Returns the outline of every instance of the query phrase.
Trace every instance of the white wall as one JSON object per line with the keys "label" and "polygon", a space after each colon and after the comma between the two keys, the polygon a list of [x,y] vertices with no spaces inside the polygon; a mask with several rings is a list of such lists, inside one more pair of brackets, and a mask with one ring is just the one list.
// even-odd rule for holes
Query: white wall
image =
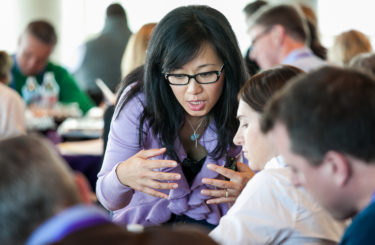
{"label": "white wall", "polygon": [[[176,7],[191,4],[206,4],[214,7],[223,13],[229,20],[238,38],[241,50],[245,51],[249,42],[246,31],[242,9],[250,1],[236,0],[228,0],[224,1],[212,0],[124,0],[117,1],[110,0],[0,0],[0,6],[2,10],[0,17],[0,28],[3,34],[0,40],[0,48],[11,53],[15,52],[19,35],[29,21],[37,17],[44,17],[53,22],[59,33],[59,43],[52,59],[67,65],[75,58],[77,47],[88,38],[101,31],[104,21],[106,7],[113,2],[120,2],[127,11],[129,26],[132,31],[136,31],[145,23],[158,21],[168,12]],[[375,28],[373,28],[373,18],[371,1],[367,0],[289,0],[293,2],[301,1],[309,4],[317,9],[321,34],[324,44],[329,47],[332,43],[333,36],[343,31],[354,28],[364,32],[370,36],[375,38]],[[270,0],[274,2],[284,2],[288,0]]]}

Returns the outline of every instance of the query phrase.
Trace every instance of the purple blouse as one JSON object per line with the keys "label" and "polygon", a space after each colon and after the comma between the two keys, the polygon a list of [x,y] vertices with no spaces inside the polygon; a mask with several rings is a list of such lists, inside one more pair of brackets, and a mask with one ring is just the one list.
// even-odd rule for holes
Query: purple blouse
{"label": "purple blouse", "polygon": [[[123,185],[119,180],[115,171],[119,163],[131,157],[142,149],[139,145],[138,138],[140,116],[144,108],[144,93],[139,93],[129,101],[120,112],[117,106],[112,121],[107,146],[102,168],[98,175],[97,187],[96,190],[97,196],[102,205],[108,209],[113,211],[113,220],[117,223],[124,225],[132,224],[153,225],[165,223],[170,219],[172,213],[179,215],[185,215],[197,220],[205,220],[211,224],[217,225],[221,216],[225,215],[229,208],[229,204],[215,204],[209,205],[204,202],[211,197],[200,194],[202,189],[212,189],[213,187],[202,183],[202,178],[210,178],[223,179],[223,177],[213,171],[207,169],[207,164],[212,162],[222,167],[225,163],[225,156],[216,161],[208,154],[201,170],[197,175],[190,186],[184,176],[180,164],[173,168],[165,168],[157,169],[157,171],[172,172],[181,174],[181,179],[173,182],[178,183],[179,188],[172,190],[159,190],[169,195],[168,199],[164,199],[156,197],[134,190],[129,187]],[[212,152],[217,144],[216,126],[211,122],[198,142],[209,152]],[[146,122],[143,127],[143,149],[162,148],[159,144],[158,137],[154,135]],[[187,155],[179,139],[175,140],[174,147],[181,160],[185,159]],[[237,147],[228,151],[230,155],[235,156],[240,152],[241,148]],[[165,154],[152,159],[171,159]],[[122,96],[130,90],[127,87]]]}

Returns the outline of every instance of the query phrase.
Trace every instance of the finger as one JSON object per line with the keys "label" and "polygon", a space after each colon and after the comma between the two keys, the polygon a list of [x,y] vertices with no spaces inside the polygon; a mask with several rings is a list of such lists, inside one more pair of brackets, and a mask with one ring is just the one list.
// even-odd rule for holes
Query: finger
{"label": "finger", "polygon": [[223,180],[213,179],[207,178],[203,178],[202,181],[202,183],[210,185],[221,188],[222,189],[233,189],[235,188],[234,183],[229,181]]}
{"label": "finger", "polygon": [[234,171],[230,169],[220,166],[219,166],[215,164],[209,164],[208,163],[207,168],[220,174],[230,179],[236,176],[236,171]]}
{"label": "finger", "polygon": [[151,158],[162,154],[165,153],[166,149],[167,148],[159,148],[161,149],[156,149],[142,150],[137,153],[136,156],[141,157],[145,159]]}
{"label": "finger", "polygon": [[181,177],[181,175],[177,173],[170,173],[160,172],[150,171],[144,175],[146,177],[150,179],[157,180],[179,180]]}
{"label": "finger", "polygon": [[225,189],[219,190],[203,189],[202,191],[201,189],[201,194],[203,195],[215,197],[226,197],[226,194],[227,190]]}
{"label": "finger", "polygon": [[175,167],[177,166],[177,162],[172,160],[148,160],[145,162],[143,162],[144,166],[143,167],[150,169],[155,169],[164,168]]}
{"label": "finger", "polygon": [[149,188],[156,189],[161,189],[159,190],[165,189],[167,190],[174,189],[178,188],[178,184],[176,183],[161,182],[153,180],[148,180],[142,185]]}
{"label": "finger", "polygon": [[168,195],[164,193],[160,192],[148,187],[144,187],[142,188],[141,188],[137,191],[140,191],[144,193],[149,194],[149,195],[161,198],[168,199]]}
{"label": "finger", "polygon": [[216,198],[207,200],[206,203],[209,204],[216,204],[227,203],[231,203],[235,202],[236,198],[237,197],[227,197],[229,198],[223,197],[219,197],[221,198]]}
{"label": "finger", "polygon": [[247,165],[241,162],[237,162],[237,168],[239,172],[253,172]]}

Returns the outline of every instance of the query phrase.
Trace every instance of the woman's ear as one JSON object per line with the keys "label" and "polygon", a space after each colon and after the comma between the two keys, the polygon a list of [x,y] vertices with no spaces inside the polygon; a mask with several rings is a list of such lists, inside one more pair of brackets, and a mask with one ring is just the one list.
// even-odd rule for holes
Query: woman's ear
{"label": "woman's ear", "polygon": [[334,184],[336,184],[336,186],[341,187],[345,186],[348,182],[350,178],[351,174],[351,166],[349,161],[346,156],[342,154],[335,151],[331,151],[327,152],[323,160],[325,174],[326,174],[330,175],[332,179]]}
{"label": "woman's ear", "polygon": [[78,172],[74,172],[74,177],[77,188],[82,202],[86,204],[91,204],[96,200],[96,196],[95,195],[91,189],[89,183],[87,179],[82,173]]}

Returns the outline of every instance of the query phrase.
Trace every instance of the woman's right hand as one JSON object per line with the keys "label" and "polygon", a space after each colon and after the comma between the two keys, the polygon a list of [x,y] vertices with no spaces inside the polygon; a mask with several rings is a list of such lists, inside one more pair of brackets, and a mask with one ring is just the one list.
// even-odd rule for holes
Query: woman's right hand
{"label": "woman's right hand", "polygon": [[166,148],[157,149],[142,150],[117,166],[116,173],[121,183],[134,189],[135,190],[143,192],[153,196],[167,199],[168,195],[164,193],[160,192],[154,189],[174,189],[178,188],[178,183],[171,183],[159,182],[162,181],[170,181],[177,180],[181,178],[180,174],[175,173],[171,173],[159,172],[153,170],[155,169],[167,167],[176,167],[178,162],[171,160],[150,160],[148,159],[165,153]]}

